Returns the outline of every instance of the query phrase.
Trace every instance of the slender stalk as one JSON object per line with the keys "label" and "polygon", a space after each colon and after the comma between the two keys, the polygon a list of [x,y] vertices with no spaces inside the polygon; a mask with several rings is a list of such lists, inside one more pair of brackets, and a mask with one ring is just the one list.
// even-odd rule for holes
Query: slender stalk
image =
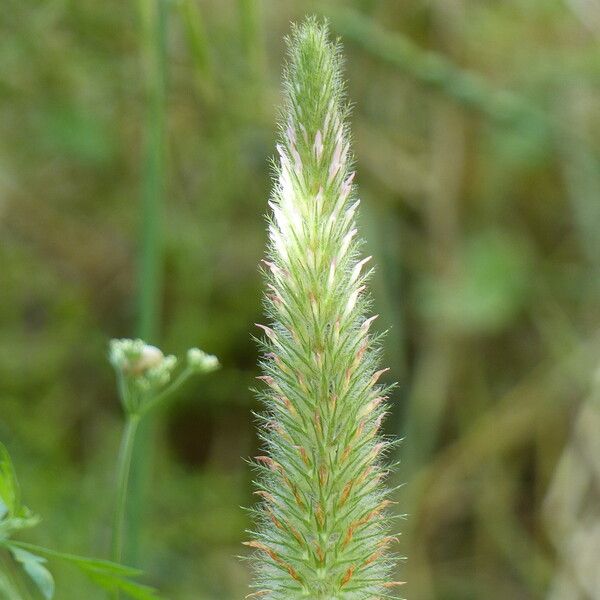
{"label": "slender stalk", "polygon": [[146,403],[140,410],[140,416],[145,415],[159,405],[163,403],[174,395],[177,391],[181,389],[194,372],[193,369],[188,367],[181,373],[173,383],[162,392]]}
{"label": "slender stalk", "polygon": [[[166,59],[167,3],[163,0],[138,0],[142,27],[142,58],[145,71],[146,99],[147,107],[146,111],[144,160],[142,190],[142,218],[140,235],[141,247],[138,278],[138,337],[156,344],[159,332],[160,303],[162,284],[163,254],[163,238],[161,226],[165,192],[166,70]],[[132,460],[131,471],[129,510],[124,555],[129,564],[136,564],[139,552],[139,539],[141,528],[143,498],[150,471],[151,451],[154,429],[151,422],[146,422],[140,429]]]}
{"label": "slender stalk", "polygon": [[217,96],[214,66],[208,41],[206,24],[201,10],[196,0],[183,0],[178,5],[180,18],[184,28],[191,58],[193,62],[195,84],[201,99],[205,101],[209,107],[213,107]]}
{"label": "slender stalk", "polygon": [[446,58],[444,54],[424,51],[406,37],[386,31],[356,11],[348,8],[328,8],[326,12],[330,14],[336,31],[365,50],[372,56],[410,76],[426,87],[439,92],[459,105],[478,112],[497,124],[520,127],[527,123],[534,123],[542,130],[550,135],[555,125],[543,111],[525,97],[505,89],[497,89],[483,77],[475,72],[464,70]]}
{"label": "slender stalk", "polygon": [[248,73],[255,83],[259,83],[263,75],[265,59],[261,39],[262,32],[261,27],[260,3],[255,0],[237,0],[240,24],[240,35],[242,48],[247,60]]}
{"label": "slender stalk", "polygon": [[142,23],[142,52],[145,71],[147,108],[145,129],[146,133],[142,189],[141,250],[139,268],[138,335],[149,342],[156,342],[159,321],[163,244],[161,227],[165,180],[165,98],[166,78],[165,55],[166,33],[166,9],[164,0],[140,0],[140,8]]}
{"label": "slender stalk", "polygon": [[[126,425],[124,430],[118,459],[117,472],[117,496],[114,517],[113,530],[112,553],[111,558],[116,563],[120,563],[122,559],[127,500],[132,460],[132,455],[140,418],[137,414],[127,415]],[[113,595],[116,600],[119,596],[118,589]]]}

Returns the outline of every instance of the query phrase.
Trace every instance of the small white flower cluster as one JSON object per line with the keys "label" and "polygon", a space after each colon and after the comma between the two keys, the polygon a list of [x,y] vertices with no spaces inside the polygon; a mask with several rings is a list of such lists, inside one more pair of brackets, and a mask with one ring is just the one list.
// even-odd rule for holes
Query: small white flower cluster
{"label": "small white flower cluster", "polygon": [[160,349],[154,346],[147,344],[142,339],[117,339],[111,341],[109,359],[114,368],[128,378],[134,380],[141,390],[146,391],[156,390],[168,384],[171,379],[172,373],[178,362],[176,357],[172,355],[165,356]]}
{"label": "small white flower cluster", "polygon": [[211,372],[219,368],[220,364],[216,356],[208,354],[197,348],[190,348],[187,353],[187,363],[190,368],[200,373],[206,373]]}
{"label": "small white flower cluster", "polygon": [[110,342],[109,359],[117,374],[122,403],[126,411],[131,414],[137,414],[148,409],[161,401],[163,395],[167,395],[171,389],[177,387],[190,376],[194,374],[208,373],[215,370],[220,366],[217,358],[197,348],[191,348],[187,354],[187,367],[173,383],[172,377],[179,360],[173,355],[165,356],[161,350],[155,346],[147,344],[142,339],[115,339]]}

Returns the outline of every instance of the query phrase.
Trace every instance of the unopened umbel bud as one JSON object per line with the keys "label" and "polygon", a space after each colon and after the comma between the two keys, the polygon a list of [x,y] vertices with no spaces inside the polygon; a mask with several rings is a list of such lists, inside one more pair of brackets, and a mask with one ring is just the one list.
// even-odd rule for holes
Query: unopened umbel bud
{"label": "unopened umbel bud", "polygon": [[200,372],[204,372],[204,373],[216,370],[220,365],[216,356],[208,354],[197,348],[192,348],[188,350],[187,357],[187,362],[189,367]]}

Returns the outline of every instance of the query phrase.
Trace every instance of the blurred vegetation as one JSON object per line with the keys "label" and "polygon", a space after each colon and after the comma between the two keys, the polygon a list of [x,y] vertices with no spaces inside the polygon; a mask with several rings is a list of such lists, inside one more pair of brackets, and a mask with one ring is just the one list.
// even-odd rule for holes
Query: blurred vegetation
{"label": "blurred vegetation", "polygon": [[[544,599],[565,554],[550,534],[554,514],[543,510],[553,474],[590,389],[599,356],[600,244],[600,112],[596,101],[600,82],[600,11],[592,1],[560,0],[293,0],[5,0],[0,18],[0,437],[13,455],[27,504],[44,517],[44,526],[30,533],[30,541],[65,551],[107,556],[109,545],[115,461],[122,420],[106,349],[110,337],[134,336],[142,329],[168,353],[198,346],[219,356],[223,370],[187,388],[182,398],[157,419],[146,450],[149,471],[136,507],[143,533],[138,557],[151,582],[173,599],[233,599],[245,596],[249,575],[239,555],[252,499],[249,468],[241,458],[257,454],[250,387],[256,374],[257,350],[250,336],[261,313],[261,282],[257,268],[265,243],[265,222],[283,46],[289,22],[309,12],[326,13],[345,42],[364,232],[378,268],[373,284],[376,308],[388,332],[386,350],[391,380],[399,380],[387,432],[405,437],[397,479],[407,483],[398,494],[398,509],[410,515],[402,524],[401,552],[409,557],[399,572],[411,599]],[[57,588],[63,600],[95,599],[87,584],[56,564]],[[158,193],[153,229],[143,228],[152,189]],[[148,26],[148,13],[160,6],[163,31]],[[157,247],[148,251],[148,230]],[[580,598],[600,598],[588,589]]]}

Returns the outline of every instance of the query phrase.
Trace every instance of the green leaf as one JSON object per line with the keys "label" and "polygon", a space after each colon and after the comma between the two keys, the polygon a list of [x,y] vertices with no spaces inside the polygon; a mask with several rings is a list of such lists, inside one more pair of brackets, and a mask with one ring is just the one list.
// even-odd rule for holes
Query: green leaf
{"label": "green leaf", "polygon": [[0,540],[6,539],[15,531],[36,525],[39,521],[38,517],[32,513],[25,507],[21,505],[19,487],[12,461],[6,447],[0,442]]}
{"label": "green leaf", "polygon": [[61,552],[22,542],[9,542],[9,548],[25,549],[47,557],[65,561],[76,567],[85,574],[88,578],[99,586],[109,591],[121,590],[136,600],[160,600],[160,597],[154,588],[132,581],[131,578],[141,575],[142,571],[138,569],[121,565],[113,562],[100,559],[89,558]]}
{"label": "green leaf", "polygon": [[43,564],[47,562],[45,558],[39,556],[27,551],[11,545],[9,548],[15,560],[21,564],[24,570],[35,584],[45,599],[50,600],[53,598],[55,589],[54,580],[51,574]]}
{"label": "green leaf", "polygon": [[0,442],[0,500],[3,504],[0,508],[0,519],[6,515],[13,516],[18,512],[20,500],[19,499],[19,488],[11,458],[5,446]]}
{"label": "green leaf", "polygon": [[128,579],[116,578],[112,575],[108,575],[93,571],[95,572],[86,572],[89,578],[102,588],[112,591],[118,589],[126,593],[131,597],[137,600],[161,600],[154,589],[148,586],[134,582]]}
{"label": "green leaf", "polygon": [[11,542],[12,545],[33,550],[50,558],[54,558],[68,562],[76,566],[83,571],[92,572],[109,573],[114,576],[125,577],[135,577],[144,573],[139,569],[118,564],[107,560],[84,557],[77,555],[62,552],[22,542]]}
{"label": "green leaf", "polygon": [[13,532],[32,527],[38,524],[40,520],[38,516],[32,513],[25,507],[21,507],[20,512],[18,516],[0,519],[0,542],[4,539],[10,537]]}

